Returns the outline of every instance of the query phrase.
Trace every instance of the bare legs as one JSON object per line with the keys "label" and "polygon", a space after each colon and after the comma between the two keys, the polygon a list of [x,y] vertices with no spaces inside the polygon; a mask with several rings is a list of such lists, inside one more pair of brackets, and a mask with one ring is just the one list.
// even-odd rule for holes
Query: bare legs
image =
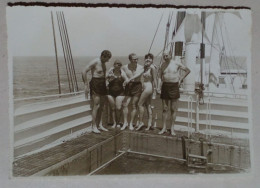
{"label": "bare legs", "polygon": [[128,112],[128,105],[131,99],[131,98],[127,96],[126,95],[125,102],[123,102],[123,112],[124,120],[123,127],[120,129],[123,130],[128,126],[127,120]]}
{"label": "bare legs", "polygon": [[139,99],[139,96],[134,96],[131,105],[132,103],[132,109],[130,123],[129,128],[130,130],[134,130],[133,123],[137,110],[137,103]]}
{"label": "bare legs", "polygon": [[[139,124],[136,130],[138,130],[144,125],[143,120],[144,110],[144,106],[145,102],[147,103],[146,105],[148,113],[149,118],[148,123],[148,131],[151,126],[152,116],[152,111],[150,102],[151,102],[150,98],[152,94],[152,85],[149,81],[149,83],[144,83],[144,90],[141,95],[140,99],[138,103],[139,113]],[[149,103],[148,101],[149,100]]]}
{"label": "bare legs", "polygon": [[152,124],[152,119],[153,111],[152,113],[151,103],[148,103],[147,105],[146,103],[148,115],[148,125],[146,129],[147,130],[149,130],[151,128]]}
{"label": "bare legs", "polygon": [[96,119],[96,123],[98,123],[98,120],[100,120],[99,123],[99,129],[104,131],[108,131],[103,125],[102,119],[102,115],[103,111],[105,104],[104,106],[105,102],[106,96],[99,96],[100,98],[100,108],[98,110]]}
{"label": "bare legs", "polygon": [[168,113],[169,106],[170,106],[171,116],[171,133],[172,135],[176,135],[174,131],[174,126],[176,118],[178,107],[178,99],[175,99],[171,100],[162,100],[163,111],[162,116],[163,122],[163,126],[162,130],[157,134],[162,134],[168,131],[166,129],[166,124]]}
{"label": "bare legs", "polygon": [[157,134],[162,134],[166,132],[167,132],[166,127],[167,114],[168,116],[167,112],[168,114],[168,106],[169,100],[164,100],[163,98],[162,102],[162,106],[163,110],[162,114],[163,126],[162,130]]}
{"label": "bare legs", "polygon": [[112,128],[115,128],[117,124],[116,120],[115,107],[115,101],[114,97],[113,97],[110,95],[108,95],[108,100],[110,105],[111,115],[112,113],[113,124]]}
{"label": "bare legs", "polygon": [[95,133],[99,133],[101,132],[97,129],[97,125],[96,123],[98,110],[100,106],[100,96],[97,95],[93,95],[93,102],[92,117],[92,131]]}
{"label": "bare legs", "polygon": [[[130,130],[133,130],[134,129],[133,124],[134,119],[136,114],[137,108],[137,103],[139,99],[139,97],[138,96],[134,96],[131,103],[132,107],[131,117],[129,127]],[[128,110],[128,105],[130,102],[131,101],[131,97],[127,97],[126,100],[123,105],[124,122],[123,127],[120,129],[123,130],[128,126],[127,120]]]}
{"label": "bare legs", "polygon": [[124,98],[124,96],[119,96],[115,98],[110,95],[108,95],[108,100],[111,108],[110,108],[112,112],[113,124],[112,128],[114,128],[119,124],[120,118],[120,111],[122,106],[122,102]]}
{"label": "bare legs", "polygon": [[116,105],[115,103],[116,107],[116,114],[115,112],[116,115],[117,125],[119,125],[121,117],[121,115],[122,103],[125,97],[126,96],[119,96],[117,97],[116,98]]}
{"label": "bare legs", "polygon": [[177,113],[178,107],[178,99],[174,100],[172,100],[171,103],[171,135],[176,135],[176,133],[174,131],[174,127]]}

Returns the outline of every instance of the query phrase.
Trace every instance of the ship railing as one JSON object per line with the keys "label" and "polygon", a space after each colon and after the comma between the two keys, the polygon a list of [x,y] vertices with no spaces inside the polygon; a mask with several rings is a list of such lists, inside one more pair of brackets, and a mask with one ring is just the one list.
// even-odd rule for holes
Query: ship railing
{"label": "ship railing", "polygon": [[75,95],[83,94],[85,92],[83,91],[78,91],[80,92],[75,92],[60,94],[49,95],[39,96],[32,97],[22,98],[14,99],[14,102],[27,101],[29,100],[42,99],[54,98],[65,97]]}
{"label": "ship railing", "polygon": [[209,96],[206,109],[206,123],[207,121],[206,128],[206,139],[208,139],[208,137],[211,138],[211,99]]}
{"label": "ship railing", "polygon": [[[233,93],[217,92],[207,91],[203,91],[204,97],[209,97],[224,98],[242,99],[248,99],[248,95],[244,94]],[[189,90],[182,90],[181,93],[185,95],[195,95],[195,91]]]}
{"label": "ship railing", "polygon": [[189,139],[192,133],[192,124],[193,116],[192,118],[193,112],[193,104],[192,106],[193,101],[193,97],[191,96],[192,95],[188,96],[188,137]]}

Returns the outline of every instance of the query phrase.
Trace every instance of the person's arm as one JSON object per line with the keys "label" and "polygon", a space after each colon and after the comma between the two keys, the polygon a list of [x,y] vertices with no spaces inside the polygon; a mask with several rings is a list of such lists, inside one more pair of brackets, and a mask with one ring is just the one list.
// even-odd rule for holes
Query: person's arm
{"label": "person's arm", "polygon": [[96,61],[92,60],[94,61],[92,61],[83,69],[82,73],[82,77],[85,87],[85,97],[88,98],[89,88],[89,84],[87,78],[87,73],[96,65]]}
{"label": "person's arm", "polygon": [[161,91],[162,77],[162,72],[161,65],[158,70],[158,72],[157,77],[158,75],[157,80],[158,78],[157,85],[157,93],[159,93],[160,95]]}
{"label": "person's arm", "polygon": [[179,69],[183,70],[185,72],[183,76],[182,77],[181,79],[180,77],[179,84],[180,85],[190,72],[190,69],[181,63],[178,63]]}
{"label": "person's arm", "polygon": [[109,82],[111,82],[114,78],[113,73],[113,69],[115,68],[111,67],[108,71],[108,73],[106,75],[106,80],[105,78],[106,82],[106,86],[108,89]]}
{"label": "person's arm", "polygon": [[155,66],[151,66],[151,72],[153,80],[155,90],[156,88],[156,91],[158,87],[157,84],[156,71],[156,70]]}
{"label": "person's arm", "polygon": [[110,81],[114,78],[114,74],[113,73],[114,67],[111,67],[108,71],[108,73],[106,75],[106,80]]}
{"label": "person's arm", "polygon": [[144,72],[144,67],[140,67],[142,68],[138,69],[134,76],[129,79],[129,81],[133,80],[141,76]]}
{"label": "person's arm", "polygon": [[124,81],[128,81],[128,78],[124,70],[121,69],[121,74],[124,80]]}

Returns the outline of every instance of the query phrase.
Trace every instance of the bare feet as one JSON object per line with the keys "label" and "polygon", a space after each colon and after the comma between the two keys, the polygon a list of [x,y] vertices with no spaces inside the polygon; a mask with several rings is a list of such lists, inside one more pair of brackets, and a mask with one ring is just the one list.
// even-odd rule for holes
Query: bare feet
{"label": "bare feet", "polygon": [[126,123],[124,123],[121,129],[122,130],[123,130],[129,125]]}
{"label": "bare feet", "polygon": [[94,126],[92,128],[92,132],[95,133],[100,134],[100,131],[96,128],[98,127]]}
{"label": "bare feet", "polygon": [[112,127],[112,128],[116,128],[116,123],[114,123]]}
{"label": "bare feet", "polygon": [[129,128],[129,130],[132,130],[130,131],[134,130],[133,124],[131,123],[130,123]]}
{"label": "bare feet", "polygon": [[172,136],[176,136],[176,134],[174,130],[171,130],[171,134]]}
{"label": "bare feet", "polygon": [[149,124],[148,123],[148,127],[144,130],[148,131],[151,127],[153,125]]}
{"label": "bare feet", "polygon": [[161,134],[159,135],[166,133],[167,132],[166,128],[164,128],[157,134]]}
{"label": "bare feet", "polygon": [[137,130],[138,130],[145,124],[142,122],[141,121],[136,129]]}
{"label": "bare feet", "polygon": [[173,136],[177,135],[176,134],[174,130],[174,126],[172,126],[171,129],[171,135]]}
{"label": "bare feet", "polygon": [[109,131],[105,128],[104,128],[102,124],[99,126],[99,130],[100,129],[104,131]]}

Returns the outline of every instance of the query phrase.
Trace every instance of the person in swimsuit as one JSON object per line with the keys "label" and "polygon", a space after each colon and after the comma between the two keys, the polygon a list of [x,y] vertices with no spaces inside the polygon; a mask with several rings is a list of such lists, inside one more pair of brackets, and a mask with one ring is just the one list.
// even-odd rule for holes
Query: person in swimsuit
{"label": "person in swimsuit", "polygon": [[120,116],[120,111],[122,106],[122,102],[125,96],[124,95],[124,89],[123,84],[127,79],[127,77],[124,71],[122,69],[121,71],[122,63],[118,60],[117,59],[114,63],[114,67],[110,69],[106,78],[107,78],[108,88],[108,100],[110,104],[110,108],[112,112],[113,124],[112,128],[115,128],[118,124],[119,126]]}
{"label": "person in swimsuit", "polygon": [[[92,99],[93,104],[92,105],[92,131],[95,133],[100,133],[99,129],[97,127],[98,122],[96,121],[101,118],[103,106],[99,105],[104,103],[100,101],[107,95],[106,84],[106,78],[105,80],[106,74],[106,67],[105,63],[107,63],[112,56],[111,52],[107,50],[104,50],[101,54],[100,58],[97,58],[93,60],[86,66],[82,72],[82,75],[83,81],[85,85],[85,97],[88,98],[88,94],[90,91],[90,95]],[[87,76],[87,73],[91,70],[91,80],[88,84]],[[99,126],[100,130],[107,131],[107,129],[103,127],[102,122]]]}
{"label": "person in swimsuit", "polygon": [[[131,82],[127,82],[125,89],[125,98],[123,103],[123,107],[124,123],[122,128],[120,129],[123,130],[128,126],[127,118],[128,114],[128,106],[132,98],[132,100],[131,105],[132,103],[132,109],[129,127],[130,130],[134,130],[133,123],[136,114],[137,108],[137,103],[139,99],[142,92],[142,84],[140,80],[140,76],[133,79],[132,78]],[[129,56],[130,63],[126,65],[123,66],[122,69],[126,74],[128,79],[130,79],[137,74],[140,74],[143,70],[143,66],[142,66],[137,63],[138,62],[138,58],[135,53],[131,53]]]}
{"label": "person in swimsuit", "polygon": [[130,80],[140,76],[142,77],[143,83],[142,81],[143,90],[141,94],[140,98],[138,102],[139,116],[139,124],[136,130],[138,130],[144,125],[143,121],[144,111],[144,105],[146,106],[148,113],[148,125],[146,130],[149,130],[152,124],[152,112],[151,103],[152,95],[154,91],[154,88],[157,88],[156,71],[156,69],[154,65],[153,64],[153,58],[154,58],[153,54],[149,53],[145,55],[145,65],[144,63],[143,71],[139,74],[137,74],[133,77]]}
{"label": "person in swimsuit", "polygon": [[[176,118],[178,107],[178,100],[180,96],[179,91],[179,87],[181,83],[182,83],[184,79],[190,72],[190,70],[180,62],[179,62],[175,59],[174,61],[169,53],[170,52],[164,52],[163,57],[164,61],[161,66],[159,70],[158,92],[159,93],[161,93],[161,96],[163,108],[162,118],[163,120],[163,127],[159,134],[163,134],[163,133],[167,132],[166,127],[166,123],[168,111],[169,107],[170,107],[171,115],[171,133],[172,135],[176,135],[174,131],[174,126]],[[183,70],[185,72],[183,76],[181,77],[179,73],[179,70]],[[162,80],[162,84],[161,86],[161,82]]]}

